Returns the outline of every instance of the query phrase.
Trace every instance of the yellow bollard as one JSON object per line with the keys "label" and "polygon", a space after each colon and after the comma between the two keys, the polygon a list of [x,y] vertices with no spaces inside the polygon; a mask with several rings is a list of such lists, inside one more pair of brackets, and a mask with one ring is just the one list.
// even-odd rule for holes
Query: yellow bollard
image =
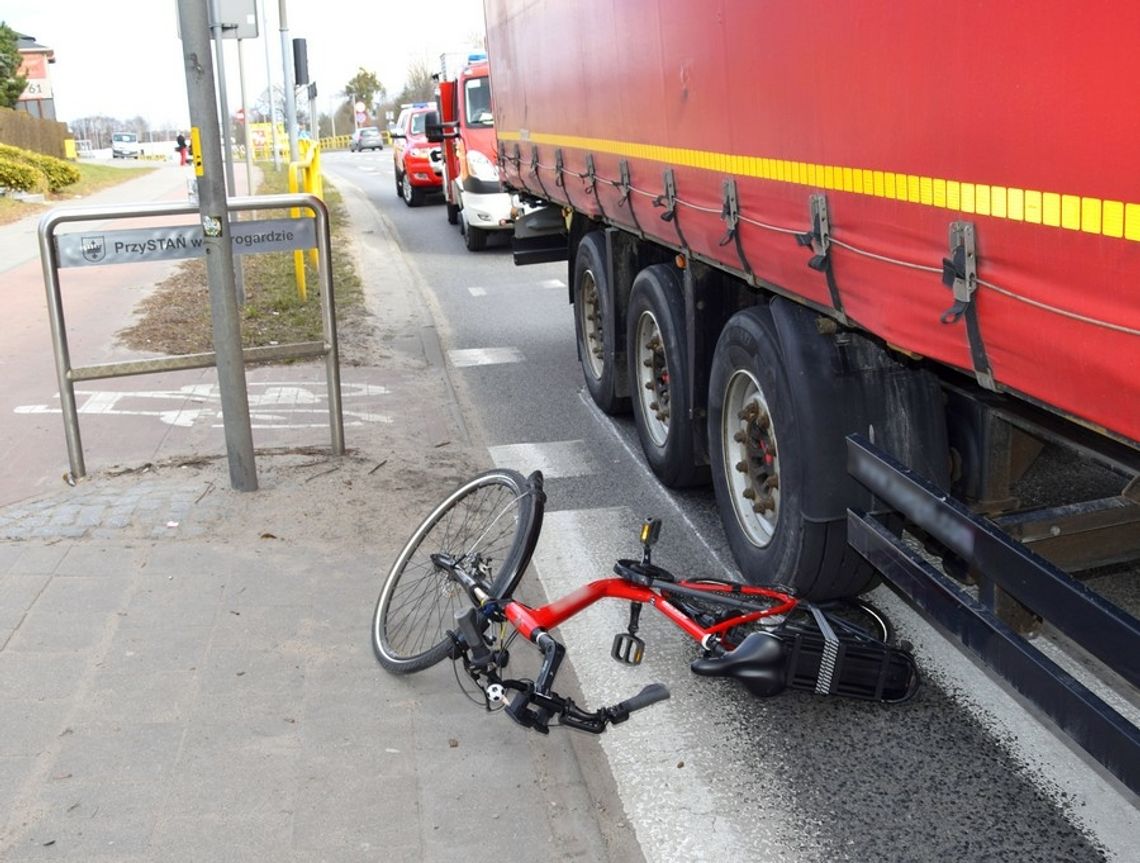
{"label": "yellow bollard", "polygon": [[[300,161],[289,163],[289,189],[292,194],[300,191],[317,196],[323,200],[323,183],[320,167],[320,145],[310,140],[301,140],[300,144]],[[307,298],[307,288],[303,253],[300,249],[293,252],[295,277],[299,298],[304,302]],[[310,258],[313,268],[319,270],[320,265],[318,249],[312,248],[310,252]],[[301,218],[300,208],[290,208],[290,218]]]}

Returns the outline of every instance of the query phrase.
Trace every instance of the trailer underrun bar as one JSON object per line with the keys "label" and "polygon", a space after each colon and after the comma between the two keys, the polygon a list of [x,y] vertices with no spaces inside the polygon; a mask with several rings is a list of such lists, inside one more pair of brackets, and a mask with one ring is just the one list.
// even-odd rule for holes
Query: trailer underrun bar
{"label": "trailer underrun bar", "polygon": [[1006,591],[1135,687],[1140,679],[1140,621],[1028,549],[859,435],[848,436],[848,471],[884,502],[942,543],[982,578],[978,600],[872,517],[853,511],[848,511],[848,542],[938,625],[946,630],[1046,715],[1090,755],[1131,790],[1140,794],[1140,729],[1042,653],[999,618],[993,606],[995,587]]}

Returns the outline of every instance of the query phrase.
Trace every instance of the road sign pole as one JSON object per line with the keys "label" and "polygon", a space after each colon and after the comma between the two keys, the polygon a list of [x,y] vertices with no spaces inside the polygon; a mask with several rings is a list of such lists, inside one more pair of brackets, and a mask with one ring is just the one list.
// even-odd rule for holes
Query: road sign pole
{"label": "road sign pole", "polygon": [[285,100],[287,130],[290,148],[290,160],[294,162],[299,161],[299,153],[294,76],[292,65],[292,49],[288,33],[286,0],[279,0],[279,23],[281,39],[281,46],[284,75],[284,84],[283,88]]}
{"label": "road sign pole", "polygon": [[[220,0],[210,0],[210,29],[215,45],[219,100],[222,117],[222,150],[225,170],[226,188],[230,196],[237,196],[233,160],[233,151],[230,132],[231,119],[229,110],[224,61],[224,40],[223,36],[224,24],[222,20]],[[238,304],[244,306],[244,283],[241,263],[239,259],[234,274],[234,286]],[[253,190],[249,190],[248,194],[253,194]]]}
{"label": "road sign pole", "polygon": [[239,75],[241,100],[243,140],[245,153],[245,162],[247,181],[247,195],[252,196],[258,191],[254,188],[253,179],[252,154],[252,142],[250,130],[250,118],[247,100],[246,78],[245,72],[243,46],[245,40],[237,39],[238,53]]}
{"label": "road sign pole", "polygon": [[273,81],[271,69],[270,42],[268,31],[268,22],[265,11],[265,0],[259,0],[259,7],[262,26],[259,35],[264,41],[264,49],[266,69],[267,91],[267,97],[269,109],[274,168],[279,171],[281,166],[277,127],[277,116],[273,91]]}
{"label": "road sign pole", "polygon": [[224,181],[216,95],[210,49],[210,19],[206,0],[178,0],[178,7],[191,121],[199,135],[194,136],[194,168],[197,180],[200,219],[203,227],[215,351],[231,485],[235,490],[254,491],[258,486],[241,341],[239,310],[234,289],[234,259],[230,238],[229,212]]}

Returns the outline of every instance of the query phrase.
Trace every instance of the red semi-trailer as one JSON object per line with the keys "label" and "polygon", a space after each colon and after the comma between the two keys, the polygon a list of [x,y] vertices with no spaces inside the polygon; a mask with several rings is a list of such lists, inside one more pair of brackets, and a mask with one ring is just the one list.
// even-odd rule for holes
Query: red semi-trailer
{"label": "red semi-trailer", "polygon": [[[1140,36],[1140,5],[1116,1],[1095,12],[1069,2],[983,4],[721,0],[485,0],[500,174],[507,189],[563,215],[555,230],[516,231],[516,262],[568,259],[579,352],[587,389],[607,413],[631,409],[648,462],[665,484],[679,487],[712,479],[728,541],[746,579],[785,584],[815,598],[852,594],[868,585],[871,553],[858,514],[890,504],[920,526],[959,577],[979,567],[979,537],[995,525],[1069,571],[1140,558],[1140,162],[1140,97],[1131,86]],[[1030,513],[1019,507],[1020,481],[1040,455],[1057,447],[1105,469],[1088,500],[1045,499]],[[1030,572],[983,593],[991,611],[1031,606],[1020,625],[1089,591],[1032,554],[1025,556]],[[1111,626],[1083,621],[1084,630],[1114,633],[1094,654],[1137,653],[1137,620],[1114,608]],[[901,477],[925,477],[929,498],[900,495]],[[887,475],[875,452],[885,451],[903,463]],[[1131,659],[1124,675],[1135,685],[1140,671]],[[861,538],[857,552],[848,541],[850,523]]]}

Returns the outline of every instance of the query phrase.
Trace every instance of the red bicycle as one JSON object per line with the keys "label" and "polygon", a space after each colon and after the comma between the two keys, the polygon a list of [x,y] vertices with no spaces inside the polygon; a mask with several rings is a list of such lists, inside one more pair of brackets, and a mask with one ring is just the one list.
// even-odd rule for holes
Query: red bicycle
{"label": "red bicycle", "polygon": [[[499,469],[482,473],[457,488],[426,517],[399,554],[382,587],[372,622],[372,645],[381,666],[394,673],[418,672],[447,658],[458,661],[481,690],[487,710],[503,707],[518,723],[546,734],[552,722],[595,733],[627,719],[632,712],[669,697],[667,687],[654,683],[620,704],[588,712],[551,689],[566,650],[549,632],[601,598],[630,602],[629,627],[614,638],[610,653],[619,663],[640,664],[646,645],[637,634],[641,610],[649,604],[701,646],[690,667],[697,675],[735,677],[757,696],[772,696],[788,688],[888,702],[905,701],[915,693],[920,680],[908,645],[895,644],[888,619],[870,605],[857,600],[818,605],[801,600],[784,590],[713,579],[680,580],[650,559],[662,522],[649,518],[641,527],[642,560],[617,560],[614,577],[598,579],[546,605],[532,609],[512,597],[533,553],[541,528],[545,496],[539,471],[526,478],[513,470]],[[542,652],[541,668],[533,681],[504,678],[512,643],[520,634]]]}

